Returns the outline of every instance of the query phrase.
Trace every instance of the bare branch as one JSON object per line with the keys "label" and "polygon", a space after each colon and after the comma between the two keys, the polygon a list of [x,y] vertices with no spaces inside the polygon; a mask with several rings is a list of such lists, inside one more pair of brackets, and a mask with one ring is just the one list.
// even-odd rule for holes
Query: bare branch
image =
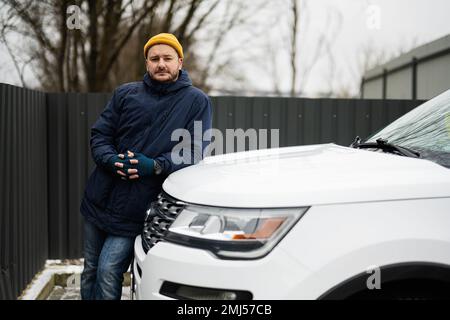
{"label": "bare branch", "polygon": [[174,15],[174,11],[175,3],[178,1],[176,0],[170,0],[170,3],[167,11],[165,15],[165,20],[162,26],[162,32],[169,32],[170,28],[172,24],[172,20]]}
{"label": "bare branch", "polygon": [[298,21],[300,17],[299,11],[299,7],[297,4],[297,0],[291,0],[291,10],[293,19],[291,28],[291,50],[290,54],[291,58],[291,95],[294,96],[295,94],[297,75],[296,61],[297,57],[296,58],[297,48],[297,41]]}
{"label": "bare branch", "polygon": [[183,21],[179,27],[177,28],[176,33],[181,43],[183,43],[186,37],[186,31],[193,18],[196,11],[201,1],[202,0],[191,0],[190,6],[188,11]]}
{"label": "bare branch", "polygon": [[26,88],[27,87],[23,76],[23,69],[20,68],[18,60],[17,61],[16,56],[13,52],[11,48],[6,40],[6,36],[3,28],[1,32],[1,37],[2,41],[5,45],[7,49],[8,53],[12,60],[15,68],[17,72],[22,85],[22,86]]}
{"label": "bare branch", "polygon": [[188,36],[187,37],[188,42],[190,42],[192,38],[192,36],[196,34],[196,33],[203,25],[208,17],[215,9],[219,3],[220,0],[217,0],[211,5],[206,13],[200,18],[195,26],[190,31]]}
{"label": "bare branch", "polygon": [[109,58],[107,63],[105,69],[101,71],[100,78],[104,78],[109,69],[111,68],[124,46],[130,38],[136,28],[149,13],[155,10],[155,8],[159,5],[160,1],[158,0],[154,0],[149,8],[148,6],[130,27],[129,25],[128,31],[122,38],[122,39],[118,41],[118,45],[114,48],[112,48],[112,53]]}
{"label": "bare branch", "polygon": [[3,0],[11,5],[9,6],[14,9],[18,15],[25,23],[29,25],[30,29],[34,32],[36,40],[44,47],[54,54],[56,53],[56,48],[53,46],[43,30],[43,27],[40,20],[38,15],[31,16],[29,11],[26,10],[32,7],[32,1],[26,3],[22,6],[18,1],[12,0]]}

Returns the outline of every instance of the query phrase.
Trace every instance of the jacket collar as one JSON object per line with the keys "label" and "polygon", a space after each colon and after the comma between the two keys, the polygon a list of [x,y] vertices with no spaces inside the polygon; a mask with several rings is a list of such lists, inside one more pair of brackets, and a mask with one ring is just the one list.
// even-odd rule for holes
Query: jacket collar
{"label": "jacket collar", "polygon": [[186,70],[180,70],[178,79],[174,82],[166,83],[162,83],[154,80],[150,78],[148,72],[145,73],[143,81],[153,92],[160,94],[166,94],[170,92],[176,91],[184,87],[192,86],[192,83]]}

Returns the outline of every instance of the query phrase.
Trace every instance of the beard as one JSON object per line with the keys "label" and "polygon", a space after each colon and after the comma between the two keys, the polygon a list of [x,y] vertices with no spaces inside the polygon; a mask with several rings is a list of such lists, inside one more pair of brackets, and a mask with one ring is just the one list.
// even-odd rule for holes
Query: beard
{"label": "beard", "polygon": [[179,74],[179,70],[177,68],[175,71],[171,72],[168,70],[158,70],[154,72],[152,72],[148,71],[149,75],[152,80],[157,81],[163,83],[175,82],[178,78]]}

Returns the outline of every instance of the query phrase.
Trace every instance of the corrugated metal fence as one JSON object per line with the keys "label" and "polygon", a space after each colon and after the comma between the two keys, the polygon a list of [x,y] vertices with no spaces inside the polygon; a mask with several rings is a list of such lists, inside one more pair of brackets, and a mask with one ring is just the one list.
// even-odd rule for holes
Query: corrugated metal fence
{"label": "corrugated metal fence", "polygon": [[7,85],[0,85],[0,232],[0,299],[15,299],[22,291],[45,262],[48,257],[48,192],[47,176],[48,172],[47,158],[47,111],[45,94],[38,92],[19,88]]}
{"label": "corrugated metal fence", "polygon": [[[59,259],[78,258],[82,256],[82,232],[79,206],[87,178],[94,166],[89,151],[90,128],[108,101],[110,94],[98,93],[81,94],[45,93],[0,84],[0,139],[1,143],[0,164],[1,185],[0,200],[0,237],[1,241],[0,256],[1,269],[0,282],[0,299],[13,299],[18,296],[37,271],[44,265],[45,259]],[[225,137],[225,129],[279,129],[280,146],[287,146],[333,142],[348,146],[357,134],[364,138],[418,105],[421,101],[279,98],[257,97],[212,97],[213,109],[213,127],[222,131]]]}
{"label": "corrugated metal fence", "polygon": [[357,135],[363,138],[380,129],[395,119],[417,106],[422,101],[400,100],[370,100],[348,99],[315,99],[293,98],[257,97],[212,97],[213,109],[213,127],[217,128],[224,132],[226,128],[280,129],[280,146],[291,146],[334,142],[338,144],[348,146]]}
{"label": "corrugated metal fence", "polygon": [[49,169],[48,181],[49,203],[49,255],[50,259],[78,258],[82,256],[82,248],[81,219],[79,211],[79,207],[87,178],[89,174],[93,169],[94,165],[90,155],[89,142],[90,128],[93,124],[109,99],[110,95],[101,93],[92,94],[62,93],[48,93],[47,97],[48,111],[48,137],[49,159],[48,163]]}

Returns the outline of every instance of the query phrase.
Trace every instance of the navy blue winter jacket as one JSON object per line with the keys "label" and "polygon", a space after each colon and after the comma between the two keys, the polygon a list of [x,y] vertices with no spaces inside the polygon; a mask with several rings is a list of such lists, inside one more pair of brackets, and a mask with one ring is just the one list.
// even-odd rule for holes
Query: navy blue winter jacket
{"label": "navy blue winter jacket", "polygon": [[[138,235],[142,229],[146,211],[150,203],[156,199],[161,190],[162,183],[169,174],[188,165],[187,163],[176,164],[172,161],[171,154],[172,148],[180,142],[171,140],[172,131],[183,128],[188,130],[194,140],[194,121],[202,121],[202,134],[211,127],[211,105],[208,96],[193,86],[186,71],[181,69],[178,81],[170,83],[160,83],[152,80],[146,72],[143,81],[124,84],[118,87],[104,110],[92,128],[90,141],[92,156],[96,164],[96,168],[89,177],[80,209],[83,216],[100,228],[112,234],[132,237]],[[121,180],[119,176],[108,171],[107,162],[111,156],[121,153],[126,153],[127,150],[144,154],[160,163],[163,170],[161,174],[134,180]],[[202,141],[202,152],[207,146],[209,141]]]}

